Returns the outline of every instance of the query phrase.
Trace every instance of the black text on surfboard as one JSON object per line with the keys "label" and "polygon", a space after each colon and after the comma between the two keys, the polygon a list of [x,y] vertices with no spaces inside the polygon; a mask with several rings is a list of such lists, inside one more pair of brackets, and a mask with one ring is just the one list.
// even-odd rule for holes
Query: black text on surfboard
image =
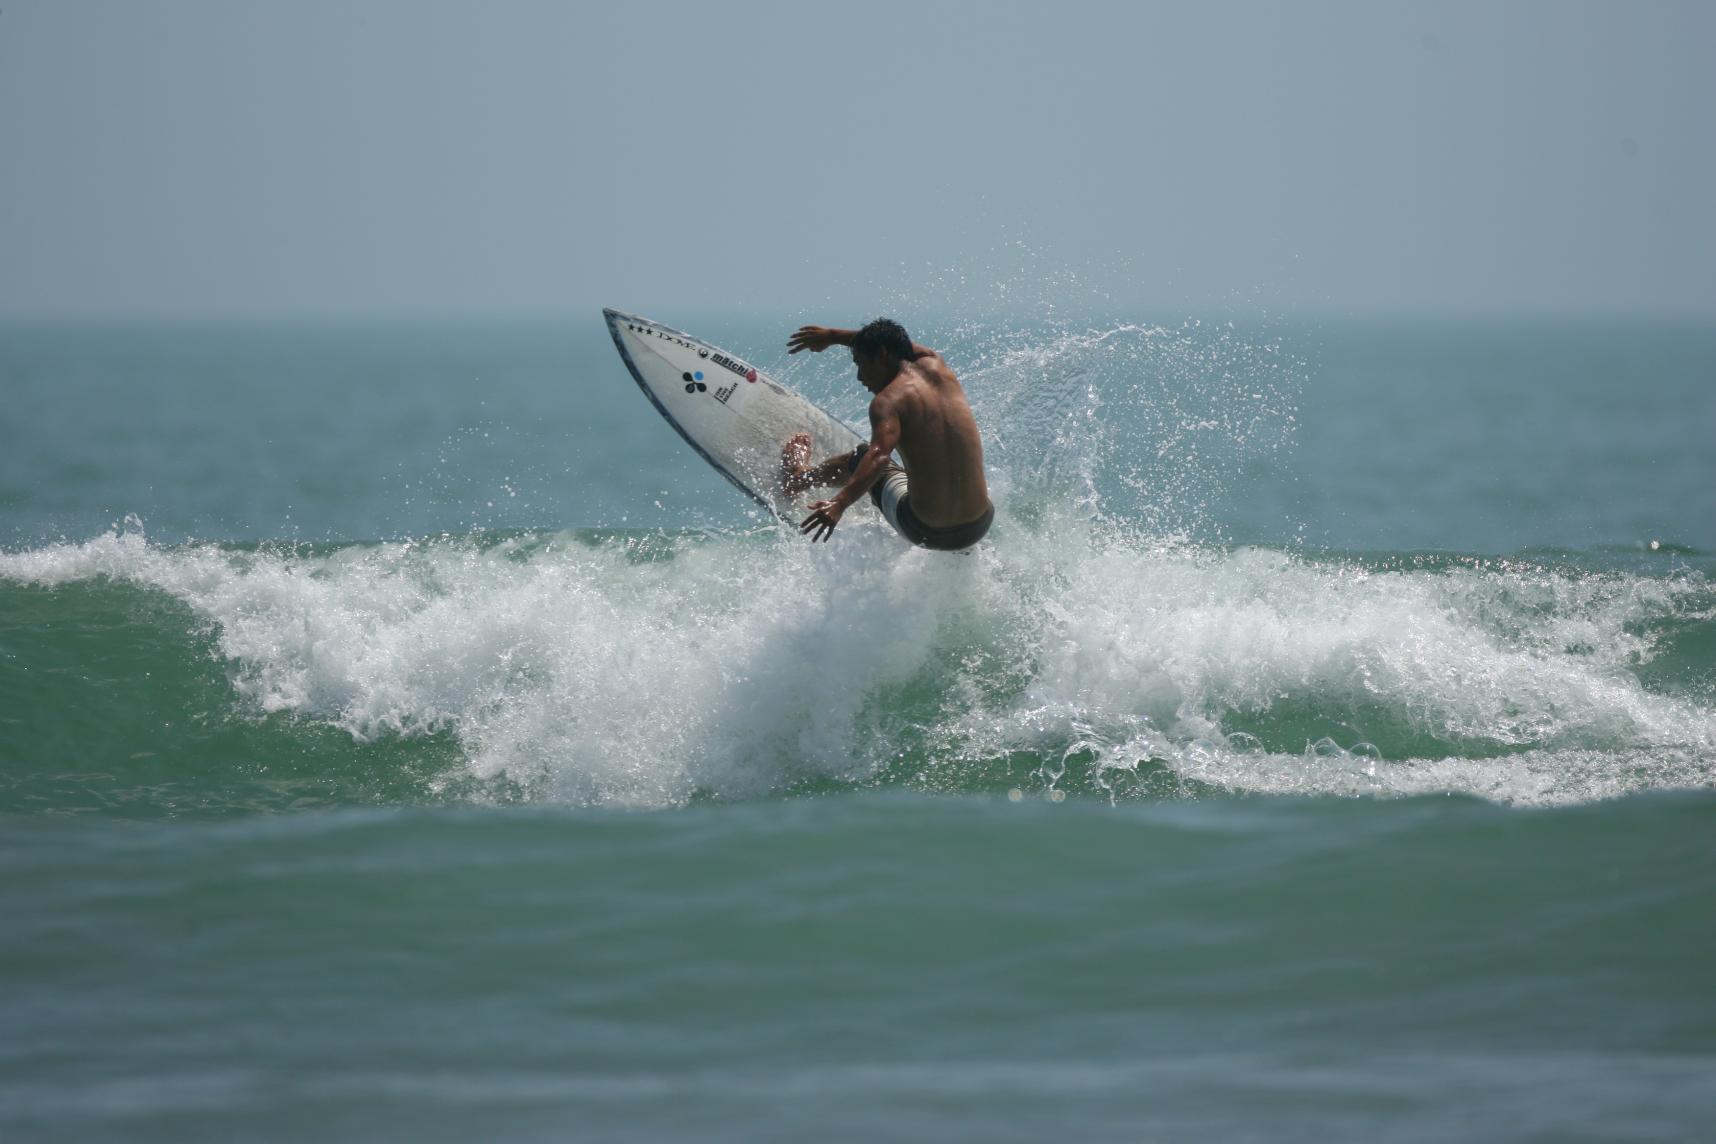
{"label": "black text on surfboard", "polygon": [[756,381],[757,373],[753,368],[732,359],[719,352],[715,352],[710,359],[714,362],[736,373],[750,381]]}

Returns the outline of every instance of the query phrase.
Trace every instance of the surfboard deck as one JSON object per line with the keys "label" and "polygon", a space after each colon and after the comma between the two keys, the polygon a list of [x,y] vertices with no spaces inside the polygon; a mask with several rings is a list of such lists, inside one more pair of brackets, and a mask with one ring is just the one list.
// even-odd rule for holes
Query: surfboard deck
{"label": "surfboard deck", "polygon": [[794,433],[811,434],[813,463],[852,449],[866,439],[845,423],[735,355],[701,339],[655,321],[612,309],[603,309],[614,343],[636,382],[657,410],[706,461],[738,488],[785,522],[796,523],[795,512],[810,496],[790,498],[782,494],[779,483],[781,448]]}

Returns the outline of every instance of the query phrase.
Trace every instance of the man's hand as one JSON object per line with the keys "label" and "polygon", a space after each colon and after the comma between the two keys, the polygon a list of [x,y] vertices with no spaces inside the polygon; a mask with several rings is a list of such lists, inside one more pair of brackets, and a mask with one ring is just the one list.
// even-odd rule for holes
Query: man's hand
{"label": "man's hand", "polygon": [[805,325],[798,330],[788,339],[789,354],[795,354],[806,349],[819,353],[833,345],[844,344],[843,335],[849,336],[849,331],[840,330],[813,325]]}
{"label": "man's hand", "polygon": [[808,535],[813,542],[820,540],[826,542],[843,516],[844,507],[835,499],[814,502],[810,505],[811,513],[801,524],[801,533]]}

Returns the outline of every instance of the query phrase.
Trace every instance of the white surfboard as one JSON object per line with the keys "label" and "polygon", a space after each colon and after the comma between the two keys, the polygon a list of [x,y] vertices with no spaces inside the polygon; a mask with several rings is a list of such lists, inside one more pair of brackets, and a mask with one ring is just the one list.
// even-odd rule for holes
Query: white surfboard
{"label": "white surfboard", "polygon": [[645,395],[681,436],[723,476],[782,520],[797,524],[794,505],[780,490],[781,448],[795,432],[811,434],[813,464],[852,449],[864,440],[854,429],[740,358],[696,337],[645,318],[606,308],[604,314],[617,349]]}

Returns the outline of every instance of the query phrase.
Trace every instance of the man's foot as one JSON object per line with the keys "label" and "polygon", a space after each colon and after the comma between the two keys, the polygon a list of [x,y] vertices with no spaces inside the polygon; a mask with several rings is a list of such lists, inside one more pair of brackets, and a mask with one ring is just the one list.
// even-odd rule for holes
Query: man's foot
{"label": "man's foot", "polygon": [[810,434],[801,432],[792,436],[783,447],[781,457],[781,485],[784,494],[791,496],[811,486],[807,474],[810,464],[812,441]]}

